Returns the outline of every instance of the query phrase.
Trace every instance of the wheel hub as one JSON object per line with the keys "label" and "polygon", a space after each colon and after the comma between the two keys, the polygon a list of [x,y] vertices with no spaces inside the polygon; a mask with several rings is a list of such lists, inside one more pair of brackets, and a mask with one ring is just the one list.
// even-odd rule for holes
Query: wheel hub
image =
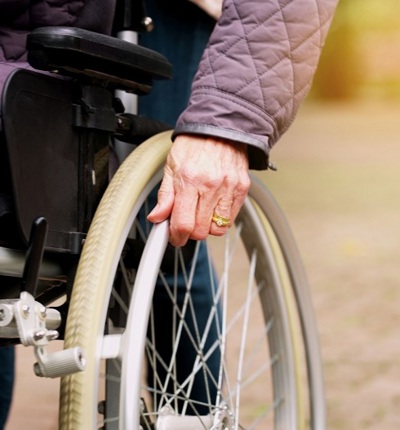
{"label": "wheel hub", "polygon": [[156,424],[156,430],[188,430],[186,429],[195,430],[234,430],[234,420],[233,415],[228,406],[224,402],[219,409],[218,407],[217,413],[213,415],[193,416],[176,414],[172,407],[166,406],[161,409]]}

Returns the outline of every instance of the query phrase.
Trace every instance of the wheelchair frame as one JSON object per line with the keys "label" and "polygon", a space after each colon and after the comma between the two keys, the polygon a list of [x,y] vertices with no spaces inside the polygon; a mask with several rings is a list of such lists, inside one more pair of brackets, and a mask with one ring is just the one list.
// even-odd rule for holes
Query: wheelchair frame
{"label": "wheelchair frame", "polygon": [[[61,377],[60,429],[82,429],[97,428],[97,396],[100,359],[117,360],[121,368],[118,385],[112,389],[106,384],[106,398],[101,407],[101,415],[119,414],[119,419],[104,419],[106,429],[233,429],[239,428],[239,403],[231,405],[222,393],[227,377],[223,368],[216,403],[209,413],[185,414],[186,404],[178,415],[173,399],[185,391],[186,403],[190,402],[189,382],[176,385],[168,400],[160,400],[156,420],[147,411],[150,404],[157,410],[156,400],[148,401],[141,391],[143,362],[139,358],[149,342],[146,338],[152,295],[162,264],[168,236],[166,223],[156,226],[140,246],[140,258],[134,268],[136,278],[126,300],[131,303],[127,312],[123,336],[109,328],[109,309],[120,293],[112,293],[117,278],[116,271],[126,253],[126,240],[138,241],[131,237],[133,223],[136,230],[141,230],[141,224],[135,223],[139,210],[160,176],[169,145],[169,132],[159,134],[168,128],[165,124],[127,114],[113,96],[116,88],[141,95],[150,92],[152,79],[168,79],[172,72],[167,60],[158,54],[127,42],[77,29],[62,27],[36,29],[28,38],[29,61],[37,70],[56,72],[58,77],[18,70],[9,80],[3,98],[3,126],[8,150],[17,220],[17,246],[0,247],[0,277],[8,285],[0,291],[0,340],[5,344],[17,341],[34,347],[37,360],[34,371],[38,376]],[[326,428],[322,370],[315,320],[300,257],[284,217],[269,192],[253,177],[250,195],[239,218],[234,238],[243,240],[250,262],[250,274],[255,278],[266,325],[276,325],[277,329],[267,333],[270,358],[273,363],[269,371],[272,376],[272,425],[277,429]],[[97,182],[109,170],[95,156],[106,152],[110,136],[139,145],[117,171],[110,184]],[[59,336],[66,340],[63,351],[47,353],[46,345]],[[33,107],[41,118],[51,115],[42,134],[36,134],[37,119],[29,114]],[[67,302],[59,308],[47,306],[62,295],[67,295]],[[61,117],[71,119],[64,125],[48,112],[61,112]],[[226,275],[223,268],[217,297],[221,298]],[[195,366],[197,374],[205,366],[204,356]],[[186,264],[182,251],[178,251],[178,259]],[[19,126],[16,117],[24,118],[24,127]],[[251,319],[250,302],[247,311],[240,310]],[[120,400],[113,406],[112,398],[119,396]],[[269,284],[266,292],[259,286]],[[302,376],[306,382],[303,391]]]}

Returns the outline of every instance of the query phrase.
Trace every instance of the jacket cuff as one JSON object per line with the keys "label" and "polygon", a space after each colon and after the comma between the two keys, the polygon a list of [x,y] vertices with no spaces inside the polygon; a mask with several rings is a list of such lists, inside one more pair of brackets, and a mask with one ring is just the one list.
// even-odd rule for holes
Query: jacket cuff
{"label": "jacket cuff", "polygon": [[172,141],[180,134],[187,134],[207,136],[212,136],[236,142],[248,144],[248,150],[249,168],[255,170],[264,170],[269,168],[269,151],[268,142],[261,142],[259,139],[255,138],[251,135],[235,130],[227,129],[211,125],[203,124],[178,123],[172,135]]}

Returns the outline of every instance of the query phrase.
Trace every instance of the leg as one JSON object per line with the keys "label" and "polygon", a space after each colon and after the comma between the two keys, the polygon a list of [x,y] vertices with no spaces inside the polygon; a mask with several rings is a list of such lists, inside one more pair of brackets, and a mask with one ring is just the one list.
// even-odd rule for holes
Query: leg
{"label": "leg", "polygon": [[12,398],[13,387],[14,377],[14,360],[15,354],[14,347],[10,346],[11,347],[4,347],[0,348],[0,416],[0,429],[3,429],[7,420]]}
{"label": "leg", "polygon": [[154,118],[174,126],[177,119],[186,106],[190,94],[191,84],[198,65],[214,25],[214,21],[198,8],[186,0],[175,0],[171,2],[153,0],[146,1],[147,11],[154,21],[155,25],[153,32],[140,35],[140,44],[163,54],[173,64],[173,80],[155,82],[151,93],[139,99],[139,110],[140,114]]}

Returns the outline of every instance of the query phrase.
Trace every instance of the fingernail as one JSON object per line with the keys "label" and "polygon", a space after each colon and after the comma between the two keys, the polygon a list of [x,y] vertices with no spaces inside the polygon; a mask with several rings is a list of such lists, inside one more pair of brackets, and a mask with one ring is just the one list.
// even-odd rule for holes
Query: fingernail
{"label": "fingernail", "polygon": [[156,205],[150,212],[147,216],[147,218],[152,217],[157,217],[159,211],[161,207],[159,203],[156,204]]}

